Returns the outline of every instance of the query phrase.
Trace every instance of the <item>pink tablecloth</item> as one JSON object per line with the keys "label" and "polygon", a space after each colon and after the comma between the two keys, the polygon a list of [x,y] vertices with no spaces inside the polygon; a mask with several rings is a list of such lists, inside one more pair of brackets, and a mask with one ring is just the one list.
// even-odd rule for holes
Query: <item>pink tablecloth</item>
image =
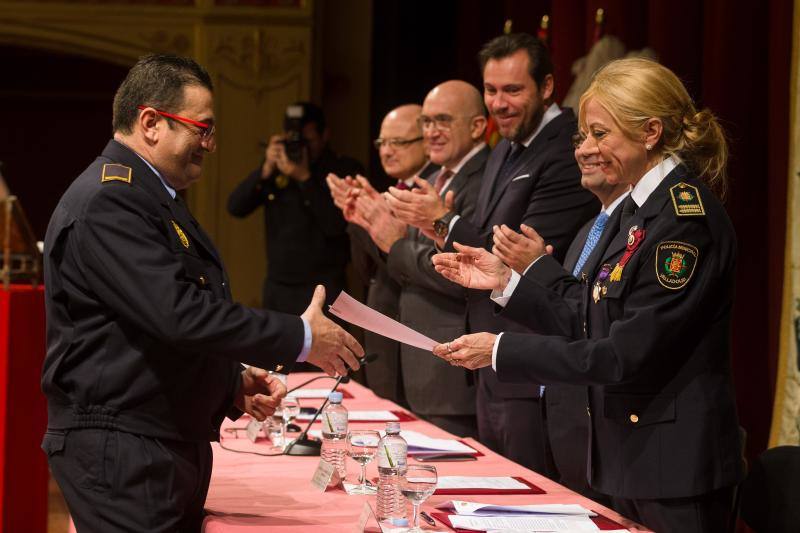
{"label": "pink tablecloth", "polygon": [[[203,523],[205,533],[266,531],[275,532],[349,532],[356,526],[365,501],[375,502],[375,496],[349,496],[340,489],[319,493],[311,485],[310,481],[319,459],[315,457],[263,456],[226,451],[214,443],[214,467],[206,508],[210,514]],[[578,503],[623,525],[633,531],[648,531],[607,508],[577,494],[540,475],[494,453],[475,441],[467,439],[467,443],[485,454],[476,461],[435,463],[439,475],[504,475],[521,477],[546,490],[546,495],[496,495],[432,496],[422,507],[430,513],[435,506],[451,499],[509,504]],[[355,397],[345,401],[345,406],[353,410],[376,409],[399,409],[395,404],[377,397],[368,389],[354,382],[342,386]],[[247,440],[243,431],[232,433],[224,431],[222,445],[239,450],[266,451],[270,442],[261,440],[254,444]],[[453,438],[450,434],[424,421],[403,422],[402,427],[439,438]],[[357,481],[358,466],[348,459],[348,481]],[[298,384],[309,378],[310,374],[290,375],[289,384]],[[384,424],[355,423],[354,427],[382,429]],[[373,461],[366,467],[369,478],[378,476],[376,467]],[[316,388],[333,385],[329,380],[321,380],[309,386]],[[228,420],[224,427],[245,427],[247,420],[232,423]],[[303,406],[317,406],[322,400],[301,400]],[[447,526],[437,523],[437,530],[448,530]],[[377,532],[377,526],[372,522],[372,530]],[[435,529],[423,523],[424,529]]]}

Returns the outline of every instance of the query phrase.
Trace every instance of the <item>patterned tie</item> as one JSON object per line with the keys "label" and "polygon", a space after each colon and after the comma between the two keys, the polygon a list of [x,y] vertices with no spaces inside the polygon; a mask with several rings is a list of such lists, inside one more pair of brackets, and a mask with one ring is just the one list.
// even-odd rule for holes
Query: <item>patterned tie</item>
{"label": "patterned tie", "polygon": [[453,171],[443,168],[436,177],[434,185],[437,194],[441,195],[442,189],[449,179],[453,176]]}
{"label": "patterned tie", "polygon": [[609,217],[607,213],[603,210],[596,218],[590,230],[583,248],[573,271],[573,276],[578,277],[582,269],[598,242]]}

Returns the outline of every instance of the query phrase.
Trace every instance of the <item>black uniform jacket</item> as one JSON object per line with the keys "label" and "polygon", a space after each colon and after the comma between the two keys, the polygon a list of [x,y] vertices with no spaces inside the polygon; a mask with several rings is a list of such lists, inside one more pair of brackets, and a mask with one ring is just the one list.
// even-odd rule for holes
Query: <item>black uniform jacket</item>
{"label": "black uniform jacket", "polygon": [[[452,242],[492,250],[492,226],[506,224],[517,232],[521,223],[531,226],[550,244],[554,245],[556,258],[561,261],[570,243],[582,225],[599,211],[600,204],[594,195],[582,187],[571,138],[577,129],[575,117],[571,109],[566,109],[547,124],[515,161],[509,171],[500,176],[501,168],[512,146],[505,138],[493,150],[487,162],[475,211],[472,217],[462,217],[457,220],[447,238],[446,251],[453,251]],[[495,315],[488,291],[470,290],[467,315],[468,332],[529,331],[519,325]],[[480,376],[497,396],[507,398],[539,397],[539,386],[499,383],[493,371],[481,370]]]}
{"label": "black uniform jacket", "polygon": [[231,194],[228,201],[228,212],[237,217],[245,217],[259,207],[264,206],[268,268],[267,278],[272,282],[296,285],[313,285],[343,278],[345,267],[349,259],[350,248],[345,221],[340,210],[334,204],[325,179],[331,172],[343,177],[349,175],[363,174],[363,167],[356,160],[337,156],[327,148],[310,167],[311,177],[304,183],[280,175],[277,171],[266,180],[261,180],[261,168],[255,169]]}
{"label": "black uniform jacket", "polygon": [[103,153],[69,187],[53,213],[45,239],[45,270],[47,325],[47,352],[41,385],[48,398],[50,429],[107,428],[160,438],[194,441],[217,440],[220,422],[230,407],[240,380],[241,361],[264,368],[289,370],[303,347],[303,325],[299,317],[252,309],[232,303],[227,277],[217,250],[180,200],[173,200],[159,179],[135,153],[117,141],[110,141]]}
{"label": "black uniform jacket", "polygon": [[[506,333],[499,342],[496,365],[498,376],[502,381],[589,384],[592,443],[590,459],[590,485],[598,491],[620,497],[637,499],[690,497],[735,484],[742,476],[740,443],[730,367],[729,342],[736,246],[735,233],[725,210],[709,190],[679,165],[660,184],[605,248],[592,275],[581,284],[549,257],[536,262],[541,286],[523,277],[503,313],[524,321],[525,315],[542,311],[541,300],[546,290],[552,291],[564,305],[577,301],[583,311],[587,338]],[[632,229],[646,230],[616,282],[610,274],[625,254]],[[696,209],[694,216],[679,215],[683,202]],[[572,316],[565,310],[560,314],[552,303],[547,308],[560,320]]]}

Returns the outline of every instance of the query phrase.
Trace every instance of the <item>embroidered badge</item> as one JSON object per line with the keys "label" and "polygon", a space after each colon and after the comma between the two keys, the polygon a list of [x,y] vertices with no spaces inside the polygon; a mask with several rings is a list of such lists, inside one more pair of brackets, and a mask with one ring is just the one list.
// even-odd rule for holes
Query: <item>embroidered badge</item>
{"label": "embroidered badge", "polygon": [[672,199],[676,215],[681,216],[702,216],[706,214],[697,187],[681,182],[670,188],[670,192]]}
{"label": "embroidered badge", "polygon": [[659,244],[657,250],[655,263],[656,275],[660,284],[666,288],[676,290],[684,287],[691,279],[698,257],[698,249],[690,244],[677,241],[667,241]]}
{"label": "embroidered badge", "polygon": [[182,244],[185,248],[189,248],[190,244],[188,239],[186,235],[180,226],[173,220],[170,220]]}
{"label": "embroidered badge", "polygon": [[627,263],[631,258],[645,237],[645,229],[640,229],[635,225],[629,229],[626,250],[621,258],[612,271],[610,277],[610,281],[616,282],[621,280],[623,270]]}
{"label": "embroidered badge", "polygon": [[132,179],[132,168],[118,164],[104,164],[101,177],[101,182],[116,181],[121,181],[130,184]]}

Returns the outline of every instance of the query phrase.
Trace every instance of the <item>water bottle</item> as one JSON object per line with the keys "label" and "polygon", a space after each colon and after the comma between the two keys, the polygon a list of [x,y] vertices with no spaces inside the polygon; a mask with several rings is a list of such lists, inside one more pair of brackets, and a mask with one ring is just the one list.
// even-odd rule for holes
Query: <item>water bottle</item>
{"label": "water bottle", "polygon": [[321,458],[335,467],[340,479],[344,480],[346,473],[345,459],[346,455],[346,441],[348,429],[348,411],[342,404],[342,392],[330,392],[329,397],[329,402],[321,414],[323,439],[321,449]]}
{"label": "water bottle", "polygon": [[392,520],[405,519],[407,515],[406,510],[406,498],[401,494],[399,478],[405,473],[407,462],[407,443],[400,435],[400,424],[396,422],[388,422],[386,426],[386,434],[378,445],[378,467],[379,477],[377,499],[377,514],[379,520]]}

